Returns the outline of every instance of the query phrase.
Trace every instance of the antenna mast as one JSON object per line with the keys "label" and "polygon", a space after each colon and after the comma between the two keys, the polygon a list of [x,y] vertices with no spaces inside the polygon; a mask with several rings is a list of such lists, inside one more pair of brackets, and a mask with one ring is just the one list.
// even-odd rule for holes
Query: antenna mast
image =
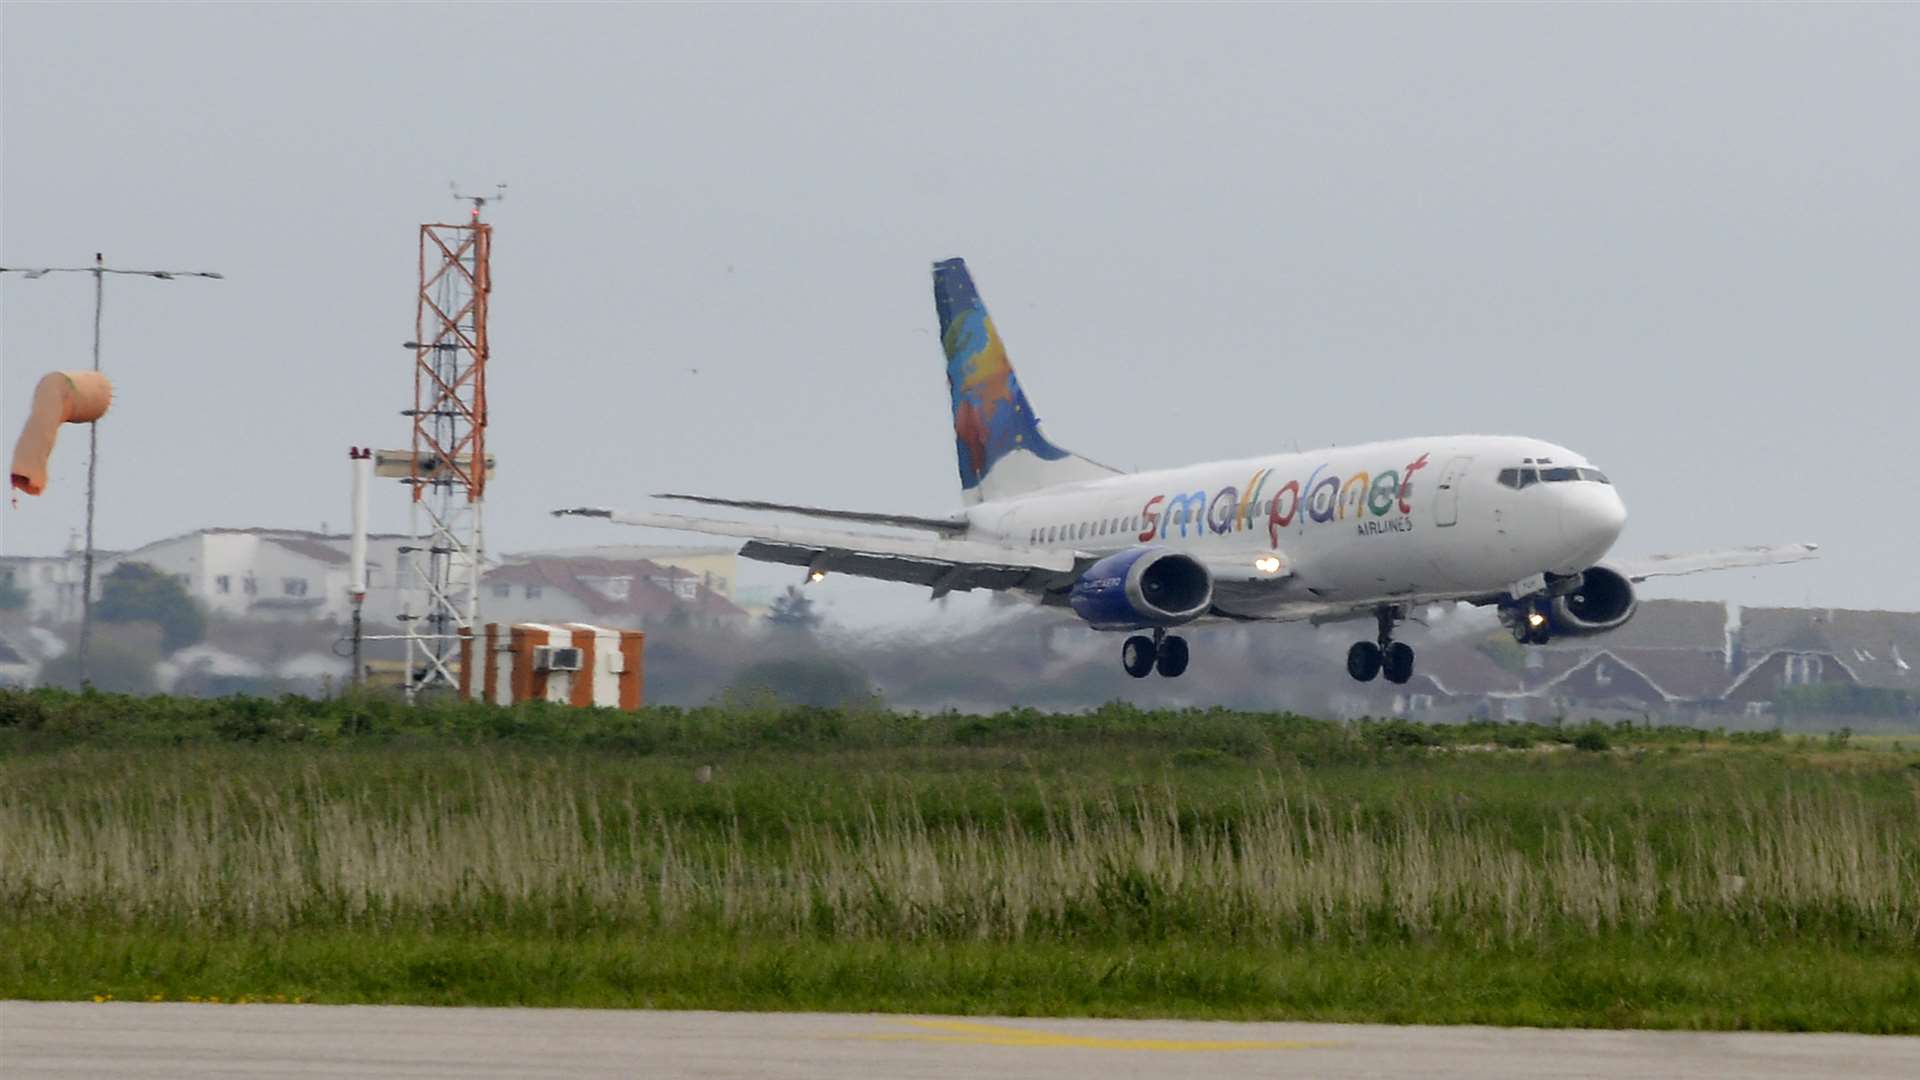
{"label": "antenna mast", "polygon": [[403,481],[411,486],[412,543],[406,549],[410,572],[401,619],[406,629],[409,702],[426,692],[457,690],[462,673],[455,672],[461,641],[479,622],[479,581],[484,559],[484,493],[493,461],[486,451],[488,330],[492,226],[481,219],[486,205],[504,199],[504,183],[490,196],[465,195],[453,186],[454,197],[473,206],[465,224],[423,224],[419,236],[419,277],[415,339],[405,345],[415,353],[414,407],[403,413],[412,419],[413,440],[409,473]]}

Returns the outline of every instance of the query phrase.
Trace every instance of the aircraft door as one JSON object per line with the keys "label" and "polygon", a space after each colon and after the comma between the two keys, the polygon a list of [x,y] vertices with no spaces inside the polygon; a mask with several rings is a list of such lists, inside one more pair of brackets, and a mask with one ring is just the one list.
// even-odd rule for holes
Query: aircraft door
{"label": "aircraft door", "polygon": [[1436,486],[1435,521],[1437,527],[1451,527],[1458,523],[1458,511],[1459,489],[1474,458],[1462,456],[1451,459],[1445,468]]}

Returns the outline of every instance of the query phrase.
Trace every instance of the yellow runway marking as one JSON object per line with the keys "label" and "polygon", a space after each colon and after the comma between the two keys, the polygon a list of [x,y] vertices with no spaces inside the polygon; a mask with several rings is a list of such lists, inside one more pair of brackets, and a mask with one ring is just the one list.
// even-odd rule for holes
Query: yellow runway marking
{"label": "yellow runway marking", "polygon": [[1017,1047],[1125,1050],[1170,1052],[1280,1050],[1323,1048],[1338,1045],[1330,1042],[1284,1041],[1135,1039],[1073,1035],[1025,1028],[960,1021],[932,1020],[904,1020],[898,1022],[926,1030],[915,1033],[881,1034],[854,1037],[866,1041],[897,1041]]}

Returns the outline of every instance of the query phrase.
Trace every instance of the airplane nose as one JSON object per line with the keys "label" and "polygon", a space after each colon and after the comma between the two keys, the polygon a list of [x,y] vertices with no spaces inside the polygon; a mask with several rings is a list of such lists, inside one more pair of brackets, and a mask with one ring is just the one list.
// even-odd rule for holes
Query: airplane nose
{"label": "airplane nose", "polygon": [[1604,556],[1622,532],[1627,519],[1627,512],[1615,489],[1606,485],[1590,483],[1568,484],[1562,493],[1561,530],[1571,552],[1571,561],[1592,564]]}

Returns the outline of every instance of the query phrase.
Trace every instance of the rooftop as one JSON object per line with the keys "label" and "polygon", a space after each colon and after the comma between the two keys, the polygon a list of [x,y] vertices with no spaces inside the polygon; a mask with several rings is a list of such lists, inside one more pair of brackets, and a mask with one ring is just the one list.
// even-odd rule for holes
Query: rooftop
{"label": "rooftop", "polygon": [[1781,651],[1833,655],[1862,686],[1886,689],[1920,690],[1920,613],[1845,609],[1792,608],[1745,608],[1741,636],[1745,661],[1750,667]]}
{"label": "rooftop", "polygon": [[[311,530],[262,527],[208,527],[166,537],[144,544],[123,554],[132,555],[156,547],[202,536],[217,535],[247,535],[280,542],[292,540],[329,544],[335,543],[346,544],[352,541],[350,533],[327,533]],[[370,533],[367,538],[371,541],[398,540],[411,539],[407,534],[391,533]]]}
{"label": "rooftop", "polygon": [[552,559],[653,560],[694,557],[732,556],[737,554],[738,547],[688,545],[600,545],[532,550],[505,554],[498,557],[503,564]]}
{"label": "rooftop", "polygon": [[1634,616],[1625,626],[1595,638],[1560,637],[1549,647],[1585,651],[1598,647],[1604,648],[1709,650],[1725,652],[1728,609],[1722,602],[1655,599],[1642,602]]}
{"label": "rooftop", "polygon": [[689,571],[644,559],[570,558],[541,558],[505,564],[488,570],[482,578],[482,587],[501,584],[534,585],[553,588],[579,600],[592,613],[599,616],[662,617],[678,609],[709,618],[746,617],[746,612],[703,583],[697,584],[693,601],[684,600],[668,587],[658,584],[661,579],[676,581],[699,578]]}
{"label": "rooftop", "polygon": [[272,535],[264,535],[263,539],[308,558],[332,565],[346,565],[350,560],[350,556],[321,539]]}

